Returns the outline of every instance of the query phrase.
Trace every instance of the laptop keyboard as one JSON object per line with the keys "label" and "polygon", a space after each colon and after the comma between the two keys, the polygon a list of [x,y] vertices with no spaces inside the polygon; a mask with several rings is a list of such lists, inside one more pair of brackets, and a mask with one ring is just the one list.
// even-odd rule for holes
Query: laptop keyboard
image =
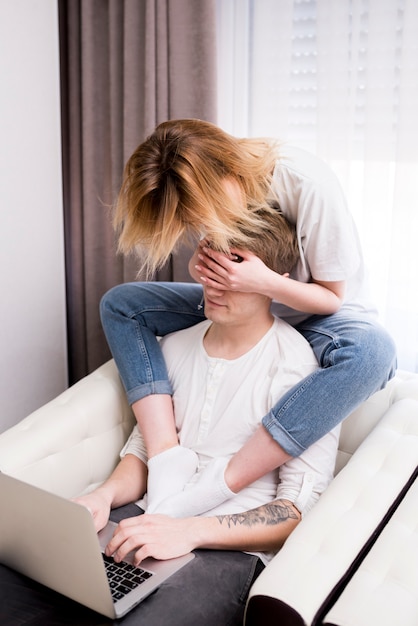
{"label": "laptop keyboard", "polygon": [[118,563],[115,562],[112,557],[109,557],[102,553],[106,571],[112,596],[114,602],[121,599],[128,593],[153,576],[153,573],[134,566],[123,561]]}

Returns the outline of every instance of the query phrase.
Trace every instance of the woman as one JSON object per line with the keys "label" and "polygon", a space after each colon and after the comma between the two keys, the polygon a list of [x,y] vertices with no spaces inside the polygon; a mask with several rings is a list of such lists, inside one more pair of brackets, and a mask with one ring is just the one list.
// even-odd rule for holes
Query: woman
{"label": "woman", "polygon": [[[196,487],[196,500],[214,505],[301,452],[340,422],[370,395],[384,386],[395,370],[395,350],[391,338],[376,321],[376,313],[367,298],[362,255],[356,230],[337,179],[324,163],[309,154],[265,140],[234,138],[215,126],[199,120],[176,120],[162,123],[128,160],[114,218],[122,252],[138,251],[143,260],[142,268],[150,275],[164,263],[180,241],[194,237],[200,241],[188,267],[197,284],[155,283],[127,283],[110,290],[101,301],[101,315],[105,333],[148,450],[148,511],[172,514],[176,495],[196,471],[195,456],[178,444],[167,372],[156,337],[190,326],[204,319],[202,303],[202,284],[218,289],[261,293],[273,298],[272,311],[296,327],[310,343],[321,367],[288,392],[262,420],[262,425],[244,447],[226,464],[206,469]],[[258,235],[262,212],[279,210],[296,229],[300,259],[284,276],[272,271],[255,255],[244,251],[250,240]],[[153,499],[153,483],[161,494],[161,483],[167,484],[166,500]]]}

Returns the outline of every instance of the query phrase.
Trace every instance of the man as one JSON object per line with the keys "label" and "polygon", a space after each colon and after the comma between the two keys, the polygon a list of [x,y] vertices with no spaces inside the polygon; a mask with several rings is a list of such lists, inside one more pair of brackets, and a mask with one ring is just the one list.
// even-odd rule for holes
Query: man
{"label": "man", "polygon": [[[265,564],[315,502],[332,477],[339,433],[335,429],[302,454],[236,493],[228,492],[222,505],[206,503],[206,513],[193,517],[193,486],[204,476],[204,481],[217,480],[218,468],[240,449],[259,425],[262,417],[285,391],[318,367],[310,346],[297,331],[271,314],[269,298],[261,294],[219,290],[206,285],[204,292],[206,322],[164,337],[161,343],[174,393],[173,400],[180,445],[189,450],[198,468],[182,492],[175,497],[162,498],[156,509],[171,515],[141,514],[147,507],[147,457],[144,442],[136,426],[121,455],[121,461],[109,479],[93,493],[77,499],[92,511],[97,530],[105,525],[112,509],[138,502],[128,512],[129,517],[121,521],[106,551],[119,560],[133,549],[137,563],[148,556],[167,559],[195,550],[196,558],[135,610],[135,618],[150,624],[169,623],[173,625],[203,623],[207,626],[242,623],[243,608],[250,586]],[[283,250],[278,250],[277,237],[268,237],[275,227],[266,222],[266,238],[255,241],[251,251],[282,274],[291,267],[281,265]],[[177,466],[170,466],[170,450],[166,457],[166,472],[159,473],[159,483],[153,485],[154,499],[160,489],[164,494],[164,481],[176,480]],[[184,517],[184,510],[191,510],[190,516]]]}

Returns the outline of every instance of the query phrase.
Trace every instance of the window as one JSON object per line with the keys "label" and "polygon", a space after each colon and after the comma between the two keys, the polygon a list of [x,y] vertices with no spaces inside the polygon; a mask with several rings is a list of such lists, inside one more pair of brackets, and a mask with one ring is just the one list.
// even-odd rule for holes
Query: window
{"label": "window", "polygon": [[373,298],[378,306],[382,322],[393,336],[398,346],[399,367],[418,372],[418,213],[418,125],[416,121],[418,106],[418,3],[410,0],[259,0],[218,0],[219,80],[219,125],[227,131],[238,136],[273,136],[311,151],[327,161],[338,175],[358,227],[369,272]]}

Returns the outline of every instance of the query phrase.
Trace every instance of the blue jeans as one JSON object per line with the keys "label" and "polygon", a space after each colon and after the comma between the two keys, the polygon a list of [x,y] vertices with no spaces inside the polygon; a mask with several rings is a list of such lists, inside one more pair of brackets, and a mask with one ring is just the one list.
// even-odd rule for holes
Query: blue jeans
{"label": "blue jeans", "polygon": [[[307,338],[321,367],[288,391],[263,419],[263,425],[288,454],[297,456],[346,417],[373,393],[381,389],[394,374],[396,367],[395,345],[387,332],[375,320],[353,313],[340,312],[329,316],[311,316],[295,328]],[[193,325],[205,319],[202,304],[202,287],[194,283],[137,282],[118,285],[105,294],[101,303],[101,319],[108,343],[122,379],[130,404],[150,394],[172,394],[165,364],[156,336],[161,336]]]}

